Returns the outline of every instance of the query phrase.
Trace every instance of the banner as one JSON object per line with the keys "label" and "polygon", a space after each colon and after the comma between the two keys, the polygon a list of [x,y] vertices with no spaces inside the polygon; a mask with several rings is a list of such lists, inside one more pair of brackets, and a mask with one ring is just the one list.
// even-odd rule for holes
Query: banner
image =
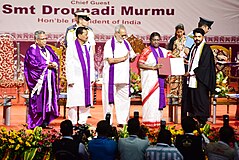
{"label": "banner", "polygon": [[212,30],[207,34],[208,41],[227,43],[239,43],[239,0],[154,0],[83,0],[26,0],[22,1],[18,0],[8,0],[7,2],[2,0],[0,3],[1,12],[0,29],[0,33],[9,33],[16,37],[18,40],[25,41],[33,40],[33,32],[40,29],[49,33],[49,41],[56,41],[64,35],[66,28],[74,23],[73,14],[77,9],[85,10],[91,14],[90,26],[94,31],[96,37],[96,41],[100,42],[100,41],[104,42],[108,36],[113,34],[115,25],[120,24],[124,24],[126,27],[129,35],[133,34],[147,41],[150,34],[154,31],[158,31],[162,36],[162,41],[166,41],[173,35],[175,31],[174,27],[179,23],[184,23],[186,35],[188,33],[196,27],[200,17],[201,17],[215,21],[212,26]]}

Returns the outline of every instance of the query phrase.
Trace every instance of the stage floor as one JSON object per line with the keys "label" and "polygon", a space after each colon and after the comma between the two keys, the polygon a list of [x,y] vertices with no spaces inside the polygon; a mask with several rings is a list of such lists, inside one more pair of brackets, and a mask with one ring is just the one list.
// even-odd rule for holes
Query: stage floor
{"label": "stage floor", "polygon": [[[2,122],[1,120],[0,125],[1,126],[3,126],[9,129],[19,129],[23,127],[23,124],[27,123],[26,122],[26,107],[24,104],[24,99],[21,99],[20,102],[14,102],[17,100],[13,100],[13,104],[11,108],[11,122],[10,126],[5,126]],[[99,104],[98,105],[94,105],[95,108],[91,108],[91,110],[92,118],[88,119],[87,123],[95,127],[98,121],[103,119],[103,111],[102,106],[103,105]],[[213,126],[218,127],[222,126],[223,122],[222,119],[222,115],[227,114],[227,107],[224,105],[218,105],[217,108],[216,124],[212,124],[212,122],[207,122]],[[229,111],[230,123],[232,126],[237,126],[238,128],[238,120],[235,119],[236,105],[230,105],[229,107]],[[63,115],[63,106],[61,106],[60,111],[61,115],[58,118],[51,122],[51,126],[58,130],[61,122],[62,121],[64,120]],[[142,106],[140,105],[131,105],[130,112],[130,116],[132,117],[135,110],[139,111],[140,119],[141,121],[142,110]],[[168,125],[174,125],[174,123],[173,122],[169,122],[168,115],[169,106],[167,106],[163,111],[163,118],[166,119]],[[3,108],[1,105],[0,110],[0,116],[2,120],[3,114]],[[180,115],[181,109],[179,106],[178,114],[179,112],[178,117],[179,117],[178,122],[180,123]],[[115,119],[115,115],[114,113],[114,118],[113,125],[117,126]],[[180,126],[180,124],[176,125]],[[212,115],[211,118],[212,120]]]}

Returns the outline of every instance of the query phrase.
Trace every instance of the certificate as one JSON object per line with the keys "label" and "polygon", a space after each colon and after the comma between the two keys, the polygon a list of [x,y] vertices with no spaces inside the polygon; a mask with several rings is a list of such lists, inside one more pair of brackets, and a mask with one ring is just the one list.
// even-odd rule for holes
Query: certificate
{"label": "certificate", "polygon": [[158,64],[162,64],[162,66],[159,70],[159,74],[162,75],[184,75],[185,73],[184,59],[182,58],[158,58]]}

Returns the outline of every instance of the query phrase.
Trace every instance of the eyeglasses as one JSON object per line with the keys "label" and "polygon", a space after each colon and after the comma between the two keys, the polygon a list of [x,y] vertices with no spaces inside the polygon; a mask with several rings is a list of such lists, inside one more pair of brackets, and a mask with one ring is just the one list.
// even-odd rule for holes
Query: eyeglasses
{"label": "eyeglasses", "polygon": [[47,40],[47,38],[37,38],[40,40]]}
{"label": "eyeglasses", "polygon": [[121,35],[122,38],[126,38],[128,36],[126,35]]}

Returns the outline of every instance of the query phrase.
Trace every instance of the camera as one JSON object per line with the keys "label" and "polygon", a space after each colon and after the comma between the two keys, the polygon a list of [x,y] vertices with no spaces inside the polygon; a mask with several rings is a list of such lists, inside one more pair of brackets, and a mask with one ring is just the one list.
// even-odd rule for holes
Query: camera
{"label": "camera", "polygon": [[138,120],[139,116],[139,112],[137,110],[135,111],[134,112],[134,118],[137,118]]}
{"label": "camera", "polygon": [[105,117],[105,119],[108,123],[110,125],[111,114],[108,112]]}
{"label": "camera", "polygon": [[229,126],[229,115],[223,115],[223,126]]}
{"label": "camera", "polygon": [[166,120],[164,119],[162,119],[160,123],[160,126],[161,130],[167,129],[166,128]]}
{"label": "camera", "polygon": [[87,144],[88,143],[88,139],[91,135],[91,133],[89,129],[89,126],[85,125],[83,125],[81,126],[75,127],[73,128],[75,132],[73,135],[73,139],[84,144]]}

